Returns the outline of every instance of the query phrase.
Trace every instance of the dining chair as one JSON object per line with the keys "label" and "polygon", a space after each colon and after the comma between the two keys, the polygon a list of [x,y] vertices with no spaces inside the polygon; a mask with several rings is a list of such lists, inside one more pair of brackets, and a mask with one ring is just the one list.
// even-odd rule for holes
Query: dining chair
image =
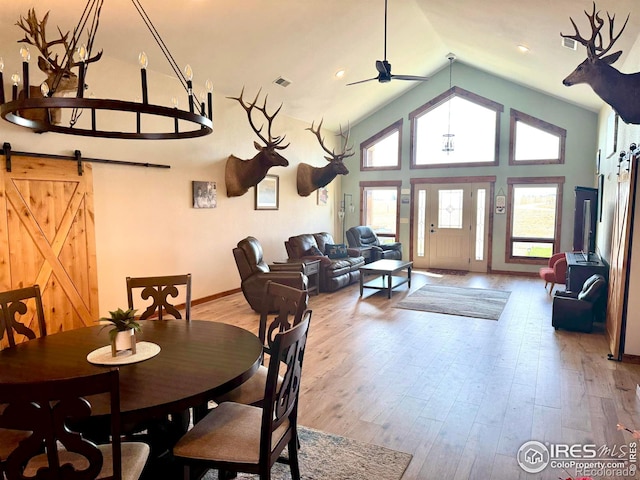
{"label": "dining chair", "polygon": [[183,275],[161,276],[151,277],[126,277],[128,300],[128,307],[132,309],[135,308],[133,294],[134,289],[142,289],[140,295],[143,300],[148,300],[150,297],[153,301],[139,317],[140,320],[147,319],[157,312],[158,320],[162,320],[164,315],[168,314],[177,319],[181,319],[182,315],[174,305],[168,301],[168,297],[177,298],[179,294],[177,286],[186,286],[185,313],[185,320],[190,321],[191,299],[191,274]]}
{"label": "dining chair", "polygon": [[[45,319],[40,290],[38,284],[33,286],[2,292],[0,292],[0,309],[3,313],[0,317],[0,340],[6,335],[9,347],[14,347],[16,344],[15,333],[22,335],[28,339],[33,339],[47,335]],[[22,315],[29,324],[37,323],[38,334],[24,323],[20,323],[16,318],[17,315]],[[34,300],[33,318],[26,317],[29,312],[28,300]]]}
{"label": "dining chair", "polygon": [[[308,292],[274,282],[268,281],[265,286],[262,298],[262,305],[258,336],[263,346],[263,352],[270,355],[272,347],[276,334],[286,331],[300,322],[308,305]],[[239,403],[261,406],[264,398],[268,370],[264,363],[265,359],[263,354],[262,364],[254,375],[244,383],[227,393],[214,399],[215,403],[219,404],[226,401],[231,401]],[[276,307],[276,312],[269,312],[272,306]],[[280,377],[279,386],[282,379]]]}
{"label": "dining chair", "polygon": [[[173,449],[174,458],[184,466],[184,479],[190,478],[192,468],[212,468],[227,472],[242,472],[258,474],[261,480],[269,480],[271,469],[275,461],[284,461],[279,457],[284,448],[288,446],[288,460],[293,480],[300,480],[300,472],[298,460],[297,417],[302,365],[312,311],[307,310],[297,325],[283,332],[276,333],[273,341],[262,408],[233,402],[224,402],[210,412],[180,439]],[[282,385],[278,389],[278,378],[281,365],[285,369]]]}
{"label": "dining chair", "polygon": [[[28,440],[22,442],[9,453],[4,463],[4,474],[8,480],[28,478],[46,478],[50,480],[60,480],[72,478],[87,480],[95,479],[134,480],[140,478],[149,454],[149,446],[140,442],[121,442],[120,425],[119,373],[117,368],[85,376],[29,383],[0,384],[0,404],[6,405],[0,416],[0,428],[29,432]],[[75,427],[91,415],[91,406],[86,397],[93,395],[108,395],[110,399],[110,443],[97,445],[85,438]]]}

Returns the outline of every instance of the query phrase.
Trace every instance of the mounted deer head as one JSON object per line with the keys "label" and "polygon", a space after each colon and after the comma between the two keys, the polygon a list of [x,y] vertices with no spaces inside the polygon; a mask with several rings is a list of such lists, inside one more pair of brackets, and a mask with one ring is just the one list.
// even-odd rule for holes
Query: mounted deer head
{"label": "mounted deer head", "polygon": [[[77,46],[74,40],[68,41],[69,31],[64,35],[58,27],[59,38],[52,41],[46,41],[46,30],[49,13],[48,11],[40,22],[34,9],[29,9],[26,19],[22,15],[16,25],[25,31],[25,37],[17,43],[26,43],[36,47],[40,55],[38,59],[38,66],[47,76],[45,81],[47,96],[62,96],[68,93],[77,93],[78,85],[78,76],[70,70],[80,64],[72,59]],[[61,113],[59,109],[52,109],[48,112],[44,110],[32,110],[22,112],[21,116],[33,120],[44,120],[54,124],[59,124],[61,119]],[[61,63],[59,63],[58,54],[53,55],[50,48],[55,45],[62,45],[64,49],[64,55]],[[29,90],[29,97],[44,97],[41,87],[31,86]],[[102,55],[102,50],[96,55],[84,61],[85,65],[99,60]],[[93,42],[93,35],[90,35],[88,42],[89,47]],[[24,91],[19,94],[24,99]]]}
{"label": "mounted deer head", "polygon": [[341,150],[337,153],[333,150],[329,150],[325,145],[320,133],[323,120],[321,120],[316,130],[314,130],[314,122],[309,129],[317,138],[322,148],[329,155],[324,157],[329,163],[325,167],[319,168],[303,163],[299,164],[297,172],[297,191],[300,196],[307,196],[319,188],[327,185],[338,175],[346,175],[350,172],[343,163],[344,159],[354,155],[353,145],[348,146],[350,130],[348,127],[346,134],[340,125],[340,134],[342,145]]}
{"label": "mounted deer head", "polygon": [[625,28],[629,19],[629,15],[619,32],[614,35],[614,27],[615,15],[611,17],[607,11],[609,35],[608,45],[604,47],[601,31],[605,23],[594,3],[592,13],[584,12],[590,22],[592,36],[588,39],[582,37],[574,20],[570,17],[571,22],[575,30],[575,35],[565,35],[561,33],[562,37],[572,39],[585,46],[587,50],[587,59],[580,64],[572,73],[563,80],[564,86],[570,86],[581,83],[587,83],[599,97],[612,107],[626,123],[640,124],[640,97],[637,92],[640,88],[640,72],[632,74],[623,74],[611,66],[621,56],[622,50],[606,55],[621,35]]}
{"label": "mounted deer head", "polygon": [[[254,145],[258,152],[252,159],[243,160],[231,154],[228,158],[225,170],[225,179],[228,197],[240,196],[246,193],[250,187],[254,186],[264,179],[269,169],[274,166],[281,166],[286,167],[290,163],[277,151],[287,148],[290,144],[282,145],[285,135],[273,137],[271,131],[273,120],[282,108],[282,103],[272,115],[268,114],[266,109],[267,97],[266,95],[262,107],[256,106],[260,92],[256,96],[253,102],[246,104],[243,100],[244,86],[239,97],[226,97],[238,101],[245,110],[247,114],[250,126],[260,139],[264,142],[264,146],[254,141]],[[251,114],[254,109],[260,111],[268,121],[267,139],[261,133],[263,126],[257,128],[254,123]]]}

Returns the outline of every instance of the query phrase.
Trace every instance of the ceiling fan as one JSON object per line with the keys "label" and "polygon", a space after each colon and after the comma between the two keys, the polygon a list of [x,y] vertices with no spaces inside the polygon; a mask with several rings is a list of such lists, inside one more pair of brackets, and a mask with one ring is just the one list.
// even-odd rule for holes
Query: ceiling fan
{"label": "ceiling fan", "polygon": [[384,60],[376,60],[376,68],[379,74],[375,77],[350,83],[346,86],[354,85],[371,81],[376,80],[381,83],[385,83],[389,82],[393,79],[400,80],[423,81],[429,80],[429,77],[409,75],[396,75],[391,73],[391,65],[387,60],[386,56],[387,46],[387,6],[388,0],[385,0],[384,23]]}

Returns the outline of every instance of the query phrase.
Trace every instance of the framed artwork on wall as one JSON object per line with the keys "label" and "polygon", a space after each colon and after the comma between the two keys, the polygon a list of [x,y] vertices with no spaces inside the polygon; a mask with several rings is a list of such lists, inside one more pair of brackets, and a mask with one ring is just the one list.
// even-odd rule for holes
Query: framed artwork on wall
{"label": "framed artwork on wall", "polygon": [[216,208],[217,204],[216,182],[198,181],[192,181],[193,201],[193,208]]}
{"label": "framed artwork on wall", "polygon": [[255,210],[278,210],[279,206],[279,177],[276,175],[266,175],[264,179],[255,186]]}
{"label": "framed artwork on wall", "polygon": [[322,206],[326,206],[328,203],[328,189],[325,187],[321,187],[317,189],[317,205]]}

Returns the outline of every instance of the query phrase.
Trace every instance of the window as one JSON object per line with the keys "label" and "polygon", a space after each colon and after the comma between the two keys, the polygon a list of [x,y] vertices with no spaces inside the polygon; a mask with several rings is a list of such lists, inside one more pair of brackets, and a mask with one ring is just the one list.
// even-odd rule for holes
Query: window
{"label": "window", "polygon": [[540,259],[549,259],[554,252],[558,251],[560,240],[560,210],[562,203],[562,188],[564,181],[564,177],[552,178],[516,178],[508,179],[508,213],[509,217],[507,255],[507,261],[525,263],[540,263]]}
{"label": "window", "polygon": [[383,170],[400,169],[402,121],[401,119],[360,144],[361,152],[361,170]]}
{"label": "window", "polygon": [[510,131],[511,137],[509,159],[509,165],[536,164],[564,164],[564,157],[566,134],[566,130],[521,112],[512,109]]}
{"label": "window", "polygon": [[361,182],[362,194],[363,215],[362,224],[370,226],[377,235],[382,243],[397,241],[400,203],[400,192],[401,182]]}
{"label": "window", "polygon": [[[497,103],[455,86],[409,114],[411,125],[411,168],[438,167],[445,166],[497,165],[497,155],[499,139],[499,121],[503,106]],[[453,147],[449,144],[445,145],[445,138],[453,141]]]}

